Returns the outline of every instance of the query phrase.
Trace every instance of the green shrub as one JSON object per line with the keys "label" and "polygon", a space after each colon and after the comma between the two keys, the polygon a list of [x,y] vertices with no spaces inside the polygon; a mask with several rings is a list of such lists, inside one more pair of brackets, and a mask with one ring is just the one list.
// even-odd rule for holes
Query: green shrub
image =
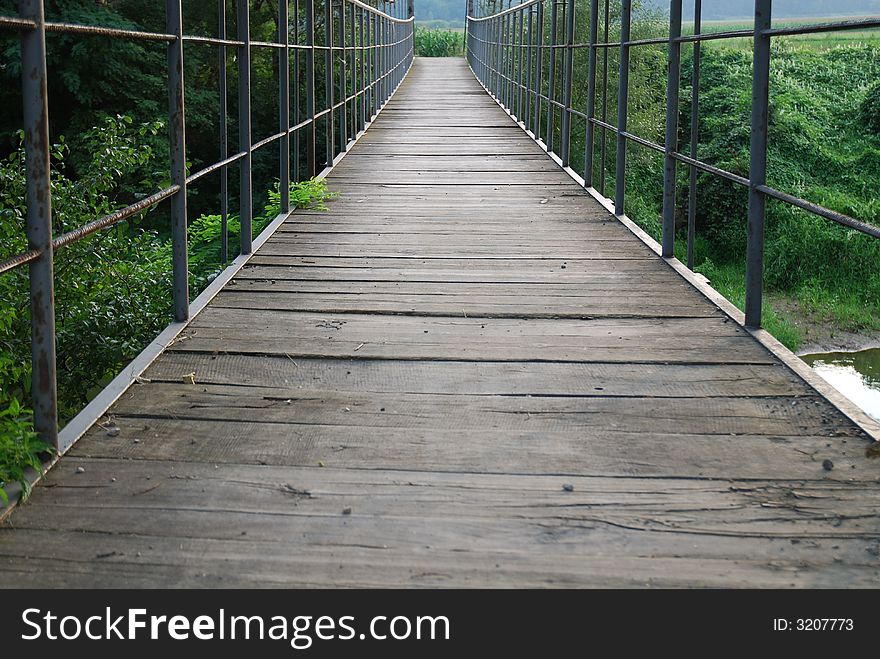
{"label": "green shrub", "polygon": [[[61,249],[55,254],[56,332],[58,367],[59,416],[62,424],[70,419],[169,323],[171,316],[171,242],[168,236],[142,228],[142,218],[134,218]],[[140,140],[162,128],[157,122],[135,127],[128,117],[106,118],[99,126],[89,131],[83,143],[92,151],[76,180],[66,177],[67,146],[62,137],[52,150],[53,223],[56,234],[79,227],[124,205],[114,200],[120,184],[128,174],[150,164],[155,154]],[[27,269],[18,269],[0,276],[0,482],[20,481],[25,467],[39,465],[39,454],[47,448],[35,439],[27,409],[30,385],[30,329]],[[25,250],[25,179],[22,144],[0,164],[0,256],[5,257]],[[207,214],[192,221],[189,228],[189,261],[191,297],[200,292],[224,267],[220,261],[221,217]],[[312,180],[292,185],[291,202],[298,207],[320,207],[329,196],[324,181]],[[277,188],[268,194],[268,204],[254,219],[254,233],[260,232],[280,213],[280,196]],[[229,218],[230,244],[236,244],[239,231],[238,216]]]}
{"label": "green shrub", "polygon": [[463,56],[465,47],[464,33],[450,30],[432,29],[416,26],[415,31],[415,49],[416,55],[426,57],[444,57]]}
{"label": "green shrub", "polygon": [[876,135],[880,135],[880,82],[876,82],[868,91],[860,106],[860,116],[867,129]]}

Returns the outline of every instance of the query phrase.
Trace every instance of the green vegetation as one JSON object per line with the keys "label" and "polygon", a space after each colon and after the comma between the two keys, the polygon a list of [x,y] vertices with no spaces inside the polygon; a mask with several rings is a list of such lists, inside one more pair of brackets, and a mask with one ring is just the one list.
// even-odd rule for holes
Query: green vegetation
{"label": "green vegetation", "polygon": [[464,33],[460,31],[433,29],[416,26],[415,31],[415,49],[416,55],[426,57],[442,57],[463,56],[465,47]]}
{"label": "green vegetation", "polygon": [[[124,223],[60,250],[56,255],[56,302],[59,408],[62,423],[72,417],[171,321],[171,243],[167,235],[149,227],[148,215]],[[112,199],[121,184],[136,168],[153,164],[154,154],[143,139],[159,131],[161,123],[134,125],[130,117],[112,118],[86,133],[83,143],[90,146],[89,154],[77,154],[83,164],[75,181],[67,176],[66,163],[73,155],[62,137],[52,150],[52,179],[55,230],[59,232],[80,226],[121,206]],[[48,448],[36,440],[25,404],[30,388],[28,289],[26,270],[19,269],[0,277],[0,483],[21,481],[25,466],[39,466],[39,455]],[[24,155],[22,146],[0,163],[0,254],[12,254],[24,250],[25,194]],[[204,214],[190,223],[189,244],[191,295],[199,293],[223,268],[220,262],[221,216]],[[329,195],[323,180],[311,180],[291,186],[291,203],[299,207],[321,208]],[[280,212],[280,197],[277,188],[269,191],[264,209],[254,218],[254,232],[262,231]],[[230,243],[236,244],[240,229],[238,216],[229,216]]]}
{"label": "green vegetation", "polygon": [[[880,45],[853,45],[825,50],[805,49],[796,41],[781,41],[773,47],[771,89],[770,140],[768,180],[772,186],[880,226],[880,141],[865,117],[878,107],[870,102],[872,86],[880,74]],[[771,297],[764,323],[788,347],[797,350],[806,333],[816,326],[857,332],[880,330],[880,241],[781,203],[768,203],[766,234],[765,285]],[[743,118],[748,117],[750,56],[732,49],[713,48],[704,50],[700,158],[745,176],[748,171],[748,132]],[[712,261],[729,268],[736,264],[742,281],[745,243],[745,190],[706,176],[700,176],[702,202],[698,207],[698,230],[709,242]],[[697,267],[718,284],[717,266],[706,261]],[[738,288],[721,286],[724,294],[737,303]],[[778,315],[790,318],[787,328],[779,325],[773,305],[778,303]],[[689,81],[690,60],[683,71]],[[686,195],[684,178],[679,193]],[[800,330],[790,324],[798,322],[804,327]]]}
{"label": "green vegetation", "polygon": [[[165,43],[57,33],[49,38],[47,53],[52,151],[53,228],[56,234],[85,224],[169,185]],[[57,348],[61,423],[66,422],[170,321],[171,279],[168,204],[161,204],[143,215],[60,250],[56,256]],[[20,481],[25,467],[39,465],[38,455],[47,449],[34,438],[29,408],[30,350],[27,268],[0,275],[0,483]],[[0,160],[0,259],[24,250],[24,172],[21,153],[20,42],[15,32],[0,33]],[[219,64],[216,47],[188,47],[185,59],[188,168],[192,172],[218,159]],[[191,297],[197,294],[223,267],[220,257],[219,176],[206,176],[189,188]],[[149,0],[46,0],[46,20],[159,32],[166,30],[164,4]],[[269,49],[254,49],[251,70],[252,98],[269,100],[252,105],[253,140],[278,132],[277,55]],[[258,232],[278,213],[278,150],[266,147],[253,155],[253,174],[256,214],[253,231]],[[218,27],[216,2],[186,2],[186,29],[189,34],[214,36]],[[277,32],[276,3],[251,2],[250,25],[253,40],[273,41]],[[329,196],[322,182],[310,181],[292,186],[292,202],[298,205],[318,204]],[[326,104],[324,58],[317,58],[314,95],[319,108]],[[236,144],[237,93],[228,93],[229,145]],[[234,47],[227,50],[228,88],[233,91],[238,83]],[[317,122],[317,162],[323,162],[327,119]],[[239,228],[236,215],[229,217],[231,251],[235,250]],[[0,14],[17,15],[17,2],[0,0]],[[324,43],[323,14],[316,15],[315,42]],[[298,179],[305,178],[305,142],[300,142]],[[230,184],[230,209],[238,207],[237,185]],[[235,35],[234,10],[228,13],[227,33]],[[304,103],[299,117],[291,116],[293,123],[304,119]],[[291,68],[303,56],[295,50]],[[230,182],[238,178],[234,167],[229,173]]]}
{"label": "green vegetation", "polygon": [[[774,187],[876,225],[880,225],[880,53],[880,42],[853,35],[845,46],[831,40],[825,48],[803,38],[781,38],[774,41],[772,57],[768,183]],[[874,333],[880,331],[880,241],[772,200],[767,206],[764,325],[792,350],[808,341],[824,340],[839,331]],[[748,176],[751,87],[751,49],[717,40],[702,48],[699,159],[743,176]],[[696,269],[706,275],[720,292],[737,305],[743,306],[747,200],[746,189],[708,174],[698,175]],[[663,143],[665,118],[665,81],[666,51],[663,45],[631,48],[629,131],[654,142]],[[654,237],[659,239],[663,165],[662,155],[631,142],[628,146],[626,213]],[[692,48],[683,49],[679,152],[689,152]],[[684,261],[688,167],[678,166],[677,255]],[[663,15],[641,8],[633,25],[633,40],[666,35]],[[586,56],[575,54],[574,107],[586,107]],[[616,116],[617,54],[610,50],[606,115],[612,123]],[[613,135],[605,133],[607,152],[602,193],[613,196],[615,164]],[[578,116],[573,121],[573,153],[584,153],[585,125]],[[593,181],[598,189],[603,175],[599,167],[602,131],[597,129]],[[586,33],[586,10],[578,17],[578,34]],[[601,98],[596,111],[602,115]]]}
{"label": "green vegetation", "polygon": [[51,448],[39,440],[32,429],[32,418],[17,399],[13,398],[4,402],[0,401],[0,425],[0,504],[7,504],[9,500],[2,484],[19,483],[22,488],[23,498],[27,497],[30,491],[30,485],[26,478],[26,469],[30,467],[42,472],[40,456],[51,452]]}

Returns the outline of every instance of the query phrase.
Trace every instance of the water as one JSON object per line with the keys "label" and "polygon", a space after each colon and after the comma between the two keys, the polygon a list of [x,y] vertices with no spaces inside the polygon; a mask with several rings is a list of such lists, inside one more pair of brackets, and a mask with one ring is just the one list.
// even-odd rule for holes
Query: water
{"label": "water", "polygon": [[803,355],[801,358],[826,380],[842,393],[874,418],[880,421],[880,347],[860,351]]}

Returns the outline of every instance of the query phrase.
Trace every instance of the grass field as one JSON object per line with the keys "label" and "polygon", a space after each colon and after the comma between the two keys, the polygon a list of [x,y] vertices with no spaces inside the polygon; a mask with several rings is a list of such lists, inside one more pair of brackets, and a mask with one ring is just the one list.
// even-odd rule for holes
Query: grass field
{"label": "grass field", "polygon": [[[858,29],[779,37],[788,40],[796,41],[799,46],[808,48],[824,49],[840,46],[858,44],[869,44],[880,45],[880,29]],[[773,22],[773,28],[781,28],[871,18],[867,16],[846,16],[844,17],[788,19]],[[705,21],[702,25],[702,33],[712,33],[753,29],[753,23],[745,20],[731,20],[727,21]],[[742,37],[704,42],[711,46],[723,46],[739,49],[752,48],[752,40],[748,37]],[[684,34],[694,34],[693,22],[684,24],[683,29]]]}

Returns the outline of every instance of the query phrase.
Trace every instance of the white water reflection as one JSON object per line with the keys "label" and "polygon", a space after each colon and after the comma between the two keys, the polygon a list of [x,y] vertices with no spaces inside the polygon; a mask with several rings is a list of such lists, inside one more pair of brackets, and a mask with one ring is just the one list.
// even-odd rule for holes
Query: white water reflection
{"label": "white water reflection", "polygon": [[880,422],[880,349],[875,348],[851,353],[832,353],[805,355],[801,358],[827,381],[871,416]]}

